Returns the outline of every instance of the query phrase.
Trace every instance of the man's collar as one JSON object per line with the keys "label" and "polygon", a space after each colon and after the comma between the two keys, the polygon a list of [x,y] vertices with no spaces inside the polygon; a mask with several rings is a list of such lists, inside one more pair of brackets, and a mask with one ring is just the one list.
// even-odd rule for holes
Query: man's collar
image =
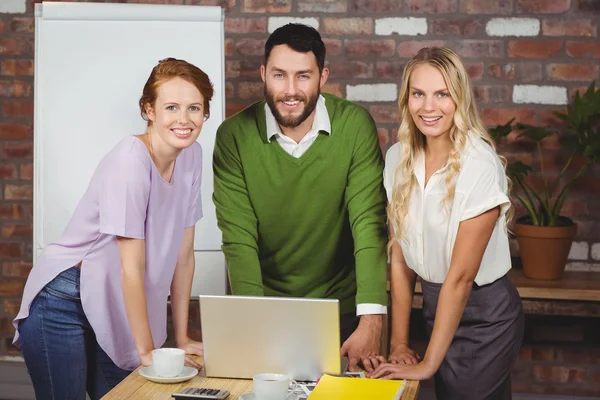
{"label": "man's collar", "polygon": [[[331,124],[325,102],[325,98],[320,94],[315,109],[315,117],[311,129],[318,132],[323,131],[329,135],[331,135]],[[266,127],[267,141],[270,142],[274,135],[283,135],[280,128],[266,101],[264,106],[266,119]]]}

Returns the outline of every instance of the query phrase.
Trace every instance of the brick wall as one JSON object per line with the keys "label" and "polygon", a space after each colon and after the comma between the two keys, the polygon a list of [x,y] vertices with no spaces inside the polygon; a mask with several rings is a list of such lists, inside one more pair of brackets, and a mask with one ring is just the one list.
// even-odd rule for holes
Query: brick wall
{"label": "brick wall", "polygon": [[[383,151],[392,144],[398,117],[396,102],[401,73],[406,60],[423,45],[446,45],[452,47],[465,59],[476,87],[476,95],[485,123],[491,126],[505,122],[514,116],[519,121],[534,124],[557,124],[551,112],[562,108],[575,91],[600,77],[600,43],[598,39],[600,0],[130,0],[136,2],[223,6],[226,10],[226,82],[227,116],[262,97],[262,88],[259,73],[265,39],[275,28],[288,21],[302,22],[317,27],[323,35],[328,51],[327,62],[331,72],[325,91],[351,99],[365,106],[376,120]],[[0,354],[18,354],[9,347],[13,332],[10,322],[17,311],[25,279],[31,267],[32,251],[32,169],[33,61],[33,0],[0,0]],[[594,167],[575,187],[565,206],[565,213],[578,221],[579,231],[569,257],[571,269],[600,271],[600,167]],[[586,375],[554,368],[567,368],[576,364],[565,341],[557,341],[552,362],[540,359],[534,339],[531,350],[524,350],[523,362],[527,363],[527,376],[536,379],[536,388],[520,386],[522,390],[557,392],[553,382],[572,379],[575,384],[598,382],[600,375]],[[510,138],[499,147],[506,156],[540,164],[530,144]],[[565,158],[559,139],[545,141],[544,163],[556,172]],[[597,341],[593,351],[585,356],[589,364],[600,364]],[[564,359],[574,361],[565,367]]]}

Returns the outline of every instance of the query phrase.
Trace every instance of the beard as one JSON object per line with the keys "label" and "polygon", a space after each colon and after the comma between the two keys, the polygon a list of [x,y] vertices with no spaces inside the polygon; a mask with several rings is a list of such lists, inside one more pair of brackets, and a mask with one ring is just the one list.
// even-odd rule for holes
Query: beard
{"label": "beard", "polygon": [[[302,93],[292,96],[288,95],[278,98],[272,92],[268,90],[266,83],[264,86],[264,95],[267,103],[273,115],[280,126],[287,128],[296,128],[306,120],[312,113],[315,109],[320,93],[320,88],[318,88],[313,96],[307,97]],[[285,101],[287,102],[296,101],[304,103],[304,108],[301,114],[297,116],[290,115],[288,116],[283,116],[277,108],[277,101]]]}

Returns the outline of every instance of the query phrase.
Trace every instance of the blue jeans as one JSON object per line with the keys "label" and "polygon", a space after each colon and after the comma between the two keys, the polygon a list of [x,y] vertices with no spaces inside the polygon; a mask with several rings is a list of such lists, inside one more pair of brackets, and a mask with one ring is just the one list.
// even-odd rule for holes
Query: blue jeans
{"label": "blue jeans", "polygon": [[80,269],[75,266],[61,273],[42,290],[31,304],[29,317],[21,321],[19,329],[23,356],[33,383],[37,400],[85,400],[87,392],[92,399],[99,399],[126,377],[131,372],[118,368],[97,343],[95,335],[86,317],[81,304],[79,284],[80,280]]}

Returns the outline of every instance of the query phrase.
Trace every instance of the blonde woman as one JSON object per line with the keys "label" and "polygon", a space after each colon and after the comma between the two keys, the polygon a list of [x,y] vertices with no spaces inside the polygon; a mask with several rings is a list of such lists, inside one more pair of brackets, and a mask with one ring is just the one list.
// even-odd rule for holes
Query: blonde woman
{"label": "blonde woman", "polygon": [[[387,153],[384,180],[389,202],[388,210],[391,238],[392,329],[390,362],[382,364],[370,376],[375,378],[424,380],[434,376],[437,399],[511,399],[510,372],[520,348],[523,332],[523,316],[521,300],[515,288],[505,276],[511,265],[506,225],[511,211],[504,160],[497,155],[494,144],[478,114],[469,77],[461,59],[451,49],[431,47],[422,49],[410,60],[404,71],[399,102],[402,119],[398,134],[398,141]],[[408,345],[409,319],[416,275],[421,278],[423,294],[423,312],[430,340],[422,360]]]}

